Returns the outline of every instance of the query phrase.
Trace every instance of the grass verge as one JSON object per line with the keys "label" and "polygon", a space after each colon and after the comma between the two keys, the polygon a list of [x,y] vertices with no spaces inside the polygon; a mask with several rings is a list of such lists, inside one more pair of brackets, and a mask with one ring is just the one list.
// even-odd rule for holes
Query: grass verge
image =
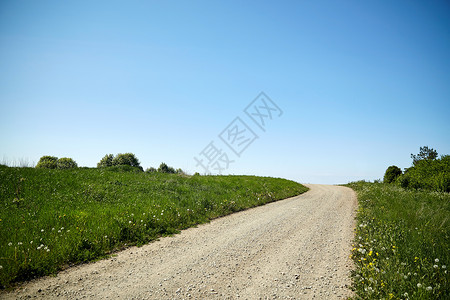
{"label": "grass verge", "polygon": [[347,185],[357,192],[359,204],[357,220],[356,236],[352,256],[357,268],[353,274],[353,286],[356,291],[356,299],[450,299],[449,275],[447,269],[449,261],[450,203],[450,194],[441,192],[406,190],[394,185],[378,183],[356,182]]}
{"label": "grass verge", "polygon": [[0,165],[0,288],[11,287],[14,283],[53,273],[68,265],[97,259],[125,246],[144,244],[161,236],[176,233],[180,230],[234,212],[303,193],[308,189],[297,183],[285,179],[249,176],[185,176],[173,174],[134,172],[121,168],[57,170],[26,168],[12,168]]}

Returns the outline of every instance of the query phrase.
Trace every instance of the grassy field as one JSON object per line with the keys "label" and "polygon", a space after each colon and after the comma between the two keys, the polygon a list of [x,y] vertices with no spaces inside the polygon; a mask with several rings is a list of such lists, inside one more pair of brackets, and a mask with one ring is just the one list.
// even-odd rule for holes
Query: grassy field
{"label": "grassy field", "polygon": [[71,170],[58,170],[27,168],[12,168],[0,165],[0,284],[2,288],[9,287],[16,282],[56,272],[67,265],[97,259],[117,249],[135,244],[140,245],[164,235],[176,233],[180,230],[230,213],[303,193],[308,189],[297,183],[283,179],[248,176],[188,176],[173,174],[134,172],[115,167],[100,169],[79,168]]}
{"label": "grassy field", "polygon": [[406,190],[394,185],[378,183],[356,182],[347,185],[357,191],[359,203],[356,234],[352,256],[356,266],[356,270],[353,275],[353,282],[357,295],[356,299],[450,299],[449,275],[447,269],[450,259],[450,226],[449,222],[450,212],[450,194],[441,192]]}

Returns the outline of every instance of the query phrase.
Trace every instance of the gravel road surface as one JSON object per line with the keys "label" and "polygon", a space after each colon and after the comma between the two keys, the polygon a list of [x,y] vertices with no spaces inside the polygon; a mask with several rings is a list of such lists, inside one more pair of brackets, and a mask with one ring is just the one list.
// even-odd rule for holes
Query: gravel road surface
{"label": "gravel road surface", "polygon": [[129,248],[108,259],[67,269],[54,277],[47,277],[24,284],[13,292],[0,294],[0,298],[11,299],[39,298],[44,299],[251,299],[344,299],[351,295],[349,274],[353,264],[349,258],[355,223],[354,219],[357,202],[354,192],[346,187],[319,185],[308,185],[310,191],[299,196],[272,203],[214,220],[210,223],[186,230],[175,236],[162,238],[145,246]]}

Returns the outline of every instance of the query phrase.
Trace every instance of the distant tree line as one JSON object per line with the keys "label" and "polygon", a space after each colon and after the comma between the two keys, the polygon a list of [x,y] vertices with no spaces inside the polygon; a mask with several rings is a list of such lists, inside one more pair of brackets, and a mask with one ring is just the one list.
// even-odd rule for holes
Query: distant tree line
{"label": "distant tree line", "polygon": [[[142,172],[144,171],[140,164],[140,163],[134,153],[120,153],[116,155],[106,154],[97,164],[97,168],[108,168],[117,171],[137,171]],[[60,169],[73,169],[78,167],[77,163],[71,158],[59,158],[47,155],[41,157],[35,168]],[[162,162],[158,168],[151,167],[146,169],[145,172],[150,173],[184,174],[185,174],[181,168],[175,169],[163,162]]]}
{"label": "distant tree line", "polygon": [[433,190],[437,191],[450,192],[450,155],[443,155],[438,159],[438,152],[432,148],[425,146],[420,148],[420,151],[417,155],[411,154],[412,162],[412,166],[403,171],[398,167],[394,165],[387,168],[383,182],[396,184],[404,188],[421,189]]}

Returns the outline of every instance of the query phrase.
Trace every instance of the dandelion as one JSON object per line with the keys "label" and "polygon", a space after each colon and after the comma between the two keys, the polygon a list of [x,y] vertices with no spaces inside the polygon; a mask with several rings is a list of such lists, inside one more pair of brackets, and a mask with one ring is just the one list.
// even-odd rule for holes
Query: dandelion
{"label": "dandelion", "polygon": [[404,297],[408,297],[408,293],[406,291],[404,294]]}
{"label": "dandelion", "polygon": [[0,265],[0,270],[4,268],[2,267],[4,266]]}
{"label": "dandelion", "polygon": [[442,269],[446,269],[446,265],[442,265]]}
{"label": "dandelion", "polygon": [[8,246],[12,246],[12,242],[10,242],[9,241]]}
{"label": "dandelion", "polygon": [[142,223],[143,222],[142,218],[140,222]]}
{"label": "dandelion", "polygon": [[56,230],[54,229],[56,228],[52,228],[52,231]]}
{"label": "dandelion", "polygon": [[33,244],[33,241],[30,241],[30,244]]}
{"label": "dandelion", "polygon": [[433,265],[433,268],[437,269],[439,266],[437,265]]}
{"label": "dandelion", "polygon": [[19,246],[23,244],[22,242],[18,242],[18,244]]}
{"label": "dandelion", "polygon": [[48,252],[50,252],[50,249],[45,250]]}
{"label": "dandelion", "polygon": [[438,263],[439,261],[438,257],[437,259],[436,257],[435,262]]}
{"label": "dandelion", "polygon": [[44,229],[41,229],[41,232],[44,232]]}
{"label": "dandelion", "polygon": [[422,286],[422,284],[418,283],[417,286],[419,288],[423,287]]}
{"label": "dandelion", "polygon": [[130,224],[133,222],[130,220],[129,223]]}
{"label": "dandelion", "polygon": [[432,287],[430,286],[429,286],[425,289],[428,291],[432,291]]}

